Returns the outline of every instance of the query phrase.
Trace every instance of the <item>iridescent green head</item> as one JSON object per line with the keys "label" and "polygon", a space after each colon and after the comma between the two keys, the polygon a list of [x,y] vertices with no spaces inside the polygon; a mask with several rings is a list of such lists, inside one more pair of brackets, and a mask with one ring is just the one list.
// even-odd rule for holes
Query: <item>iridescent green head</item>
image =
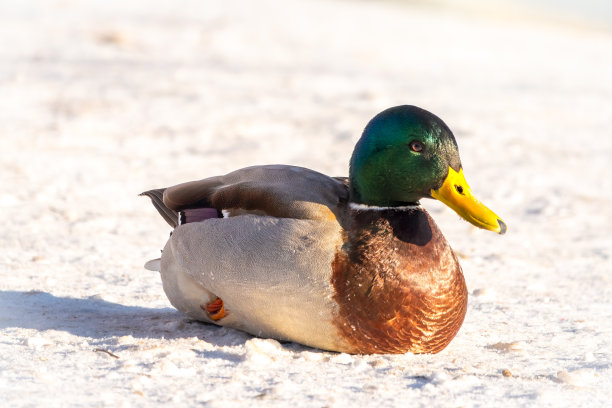
{"label": "iridescent green head", "polygon": [[373,206],[391,207],[417,203],[422,198],[436,198],[448,205],[461,216],[476,226],[502,233],[506,230],[505,224],[491,211],[474,198],[464,178],[456,141],[450,129],[441,119],[429,112],[415,106],[404,105],[390,108],[378,114],[369,122],[355,148],[350,163],[350,190],[352,202]]}

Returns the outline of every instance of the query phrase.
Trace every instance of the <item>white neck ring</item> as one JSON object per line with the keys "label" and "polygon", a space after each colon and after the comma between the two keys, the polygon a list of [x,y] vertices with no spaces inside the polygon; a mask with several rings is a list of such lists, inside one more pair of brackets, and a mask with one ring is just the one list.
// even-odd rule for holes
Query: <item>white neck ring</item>
{"label": "white neck ring", "polygon": [[358,203],[350,202],[349,207],[354,210],[367,211],[378,211],[391,210],[402,211],[409,210],[422,209],[423,207],[419,204],[414,205],[398,206],[374,206],[363,204]]}

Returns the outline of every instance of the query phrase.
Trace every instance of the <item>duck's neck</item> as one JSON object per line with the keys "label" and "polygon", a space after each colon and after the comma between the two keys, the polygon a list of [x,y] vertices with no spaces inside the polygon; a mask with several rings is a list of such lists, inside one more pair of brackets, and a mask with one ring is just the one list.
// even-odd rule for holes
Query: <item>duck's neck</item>
{"label": "duck's neck", "polygon": [[419,201],[423,196],[415,194],[410,196],[406,196],[405,193],[402,193],[402,200],[398,200],[391,198],[392,194],[389,193],[393,187],[388,185],[382,185],[375,188],[369,189],[367,196],[364,196],[360,191],[356,190],[353,184],[349,183],[350,188],[349,192],[350,196],[350,202],[356,205],[361,205],[371,207],[380,207],[384,208],[401,207],[419,205]]}
{"label": "duck's neck", "polygon": [[[367,236],[371,241],[370,245],[393,245],[412,252],[416,249],[411,246],[424,246],[431,242],[432,246],[442,240],[446,245],[446,241],[422,206],[418,203],[401,206],[377,206],[354,203],[350,203],[351,213],[351,225],[349,237],[349,242],[356,245],[364,242],[363,237]],[[355,245],[353,250],[363,250]]]}

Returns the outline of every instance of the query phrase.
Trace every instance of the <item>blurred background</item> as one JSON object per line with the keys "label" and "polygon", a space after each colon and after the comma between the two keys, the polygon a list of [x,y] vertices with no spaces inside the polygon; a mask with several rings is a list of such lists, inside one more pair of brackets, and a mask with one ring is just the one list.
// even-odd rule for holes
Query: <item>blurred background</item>
{"label": "blurred background", "polygon": [[610,29],[612,25],[612,8],[607,0],[587,0],[583,1],[575,0],[493,0],[489,1],[481,0],[442,0],[422,1],[398,0],[398,2],[409,4],[416,4],[448,11],[461,12],[488,18],[534,20],[542,22],[562,24],[566,26],[582,27],[591,29],[595,28]]}

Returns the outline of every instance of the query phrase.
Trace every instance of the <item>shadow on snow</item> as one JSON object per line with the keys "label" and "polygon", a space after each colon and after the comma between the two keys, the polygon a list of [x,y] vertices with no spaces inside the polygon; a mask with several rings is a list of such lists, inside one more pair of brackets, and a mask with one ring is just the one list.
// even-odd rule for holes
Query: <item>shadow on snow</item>
{"label": "shadow on snow", "polygon": [[148,308],[122,305],[95,298],[79,298],[57,297],[49,293],[37,291],[0,291],[0,329],[15,328],[33,329],[38,331],[53,330],[65,331],[77,336],[100,339],[130,335],[137,338],[163,338],[167,339],[199,337],[220,346],[230,346],[243,343],[252,337],[241,332],[191,320],[172,308]]}

